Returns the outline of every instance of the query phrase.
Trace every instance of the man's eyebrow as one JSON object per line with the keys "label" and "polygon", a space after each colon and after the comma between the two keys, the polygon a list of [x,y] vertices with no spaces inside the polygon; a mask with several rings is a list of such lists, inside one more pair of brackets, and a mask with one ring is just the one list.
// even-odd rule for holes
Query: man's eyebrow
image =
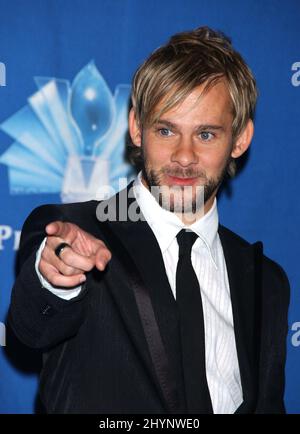
{"label": "man's eyebrow", "polygon": [[[205,130],[216,130],[223,131],[225,130],[223,126],[222,125],[210,124],[201,124],[196,127],[196,130],[202,131]],[[176,129],[178,126],[175,124],[167,120],[163,119],[159,119],[153,124],[156,125],[156,126],[159,125],[165,126],[171,129]]]}
{"label": "man's eyebrow", "polygon": [[177,127],[177,125],[167,120],[161,119],[157,119],[159,120],[155,121],[154,125],[159,125],[166,126],[170,128],[174,128],[173,129]]}
{"label": "man's eyebrow", "polygon": [[223,126],[222,125],[206,124],[202,124],[197,127],[198,130],[216,130],[223,131],[225,130]]}

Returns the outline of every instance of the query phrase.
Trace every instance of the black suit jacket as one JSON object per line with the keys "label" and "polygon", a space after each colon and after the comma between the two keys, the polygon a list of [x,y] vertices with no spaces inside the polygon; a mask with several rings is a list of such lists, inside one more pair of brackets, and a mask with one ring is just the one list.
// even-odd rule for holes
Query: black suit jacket
{"label": "black suit jacket", "polygon": [[[121,221],[101,222],[96,218],[97,201],[74,204],[42,206],[34,210],[24,223],[19,252],[20,271],[13,288],[8,318],[11,327],[22,342],[29,346],[43,351],[43,367],[40,379],[40,395],[48,413],[162,413],[177,414],[186,412],[179,340],[179,319],[177,306],[167,279],[160,248],[151,229],[145,221]],[[287,314],[289,299],[289,285],[286,275],[280,266],[263,255],[261,242],[250,244],[223,226],[219,226],[219,233],[226,261],[232,301],[234,327],[243,394],[243,402],[236,413],[283,413],[284,371],[286,352]],[[104,241],[112,251],[112,258],[104,273],[94,269],[90,272],[79,296],[69,301],[60,299],[41,286],[34,269],[36,251],[45,235],[44,229],[46,224],[55,220],[70,221]],[[128,207],[137,203],[132,200]]]}

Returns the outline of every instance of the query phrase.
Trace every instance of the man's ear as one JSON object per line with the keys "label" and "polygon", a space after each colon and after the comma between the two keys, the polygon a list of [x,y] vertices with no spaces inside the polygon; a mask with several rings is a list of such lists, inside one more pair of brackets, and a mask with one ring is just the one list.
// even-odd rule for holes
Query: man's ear
{"label": "man's ear", "polygon": [[233,158],[237,158],[241,156],[249,147],[254,133],[254,127],[253,123],[251,119],[249,119],[248,123],[244,129],[240,134],[236,140],[232,150],[231,155]]}
{"label": "man's ear", "polygon": [[137,146],[141,146],[141,131],[136,119],[135,112],[133,108],[130,109],[129,115],[128,124],[130,136],[133,144]]}

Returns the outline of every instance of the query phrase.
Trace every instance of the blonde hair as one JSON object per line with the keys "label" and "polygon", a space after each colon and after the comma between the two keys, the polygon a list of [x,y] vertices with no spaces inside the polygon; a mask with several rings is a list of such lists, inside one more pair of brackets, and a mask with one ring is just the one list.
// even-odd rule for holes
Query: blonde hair
{"label": "blonde hair", "polygon": [[[132,87],[132,103],[137,122],[141,128],[151,125],[164,113],[174,107],[180,102],[184,100],[193,89],[201,84],[205,84],[203,92],[207,91],[220,80],[224,80],[227,85],[232,102],[233,121],[232,126],[232,136],[234,141],[244,129],[249,119],[253,120],[257,95],[256,83],[251,71],[239,53],[233,49],[230,39],[221,32],[215,31],[207,27],[200,27],[194,30],[176,34],[163,46],[154,51],[138,69],[134,75]],[[130,159],[135,164],[141,163],[141,149],[131,144]],[[232,177],[235,172],[235,162],[233,159],[229,173]],[[158,114],[154,108],[161,102],[161,109]]]}

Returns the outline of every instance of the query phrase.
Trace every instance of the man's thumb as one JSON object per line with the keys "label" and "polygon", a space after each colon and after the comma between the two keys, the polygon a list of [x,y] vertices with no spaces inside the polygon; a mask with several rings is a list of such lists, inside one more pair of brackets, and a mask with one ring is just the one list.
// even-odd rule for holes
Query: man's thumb
{"label": "man's thumb", "polygon": [[61,231],[63,222],[61,222],[55,221],[50,223],[46,226],[45,230],[48,235],[52,235],[59,236],[59,235]]}

